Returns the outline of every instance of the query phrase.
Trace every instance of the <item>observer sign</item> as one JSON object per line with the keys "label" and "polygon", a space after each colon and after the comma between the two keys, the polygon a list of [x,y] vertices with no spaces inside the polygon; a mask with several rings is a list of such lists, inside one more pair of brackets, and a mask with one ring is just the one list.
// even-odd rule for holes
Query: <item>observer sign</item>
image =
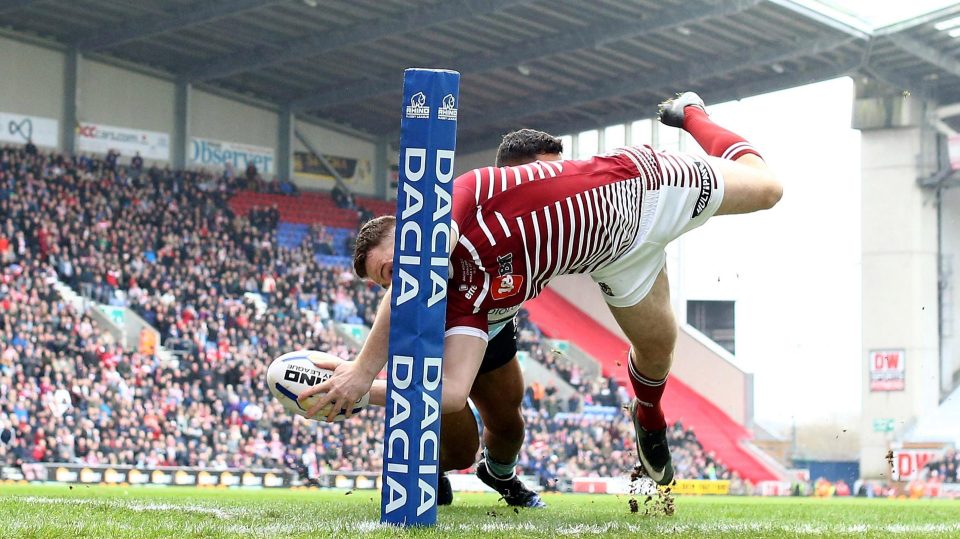
{"label": "observer sign", "polygon": [[191,156],[190,161],[194,165],[206,168],[223,169],[228,163],[237,171],[244,171],[249,164],[253,163],[261,174],[273,174],[275,170],[275,152],[273,148],[263,147],[240,143],[192,137],[191,142]]}
{"label": "observer sign", "polygon": [[90,123],[80,123],[76,130],[76,146],[79,151],[104,154],[111,150],[117,151],[124,156],[131,157],[137,153],[146,159],[165,161],[169,161],[169,135],[165,133]]}
{"label": "observer sign", "polygon": [[869,353],[868,364],[870,375],[870,390],[875,392],[886,391],[902,391],[905,387],[905,354],[903,350],[874,350]]}

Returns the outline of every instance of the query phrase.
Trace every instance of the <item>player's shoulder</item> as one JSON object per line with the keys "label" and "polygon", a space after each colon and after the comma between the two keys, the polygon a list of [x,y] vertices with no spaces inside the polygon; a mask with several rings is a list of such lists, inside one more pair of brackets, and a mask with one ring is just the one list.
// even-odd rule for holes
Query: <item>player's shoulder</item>
{"label": "player's shoulder", "polygon": [[479,167],[468,171],[461,174],[454,179],[454,185],[472,184],[489,178],[493,175],[494,167]]}

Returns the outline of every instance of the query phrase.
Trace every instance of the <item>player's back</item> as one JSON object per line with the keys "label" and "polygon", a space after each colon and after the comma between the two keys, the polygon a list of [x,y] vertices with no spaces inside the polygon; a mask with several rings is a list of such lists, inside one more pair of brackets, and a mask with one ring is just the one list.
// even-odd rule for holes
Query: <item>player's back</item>
{"label": "player's back", "polygon": [[537,295],[552,277],[563,274],[588,273],[615,259],[633,244],[640,226],[640,212],[645,184],[657,177],[656,158],[650,148],[633,148],[586,160],[542,161],[515,167],[490,167],[474,170],[457,178],[454,185],[453,219],[461,238],[453,252],[454,261],[450,297],[452,301],[469,303],[475,312],[511,308]]}

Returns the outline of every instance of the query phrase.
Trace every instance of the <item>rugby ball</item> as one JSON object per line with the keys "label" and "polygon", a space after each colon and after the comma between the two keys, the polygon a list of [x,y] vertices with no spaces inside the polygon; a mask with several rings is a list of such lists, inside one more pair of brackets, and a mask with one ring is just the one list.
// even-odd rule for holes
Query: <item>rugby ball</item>
{"label": "rugby ball", "polygon": [[[306,412],[321,397],[320,393],[298,402],[297,397],[306,390],[327,380],[333,375],[333,371],[317,367],[313,360],[338,359],[334,356],[323,352],[307,350],[301,350],[282,355],[274,360],[267,371],[266,381],[270,391],[288,412],[306,417]],[[369,403],[369,392],[353,404],[351,413],[355,414],[364,409]],[[327,406],[311,419],[324,420],[330,411]],[[333,421],[344,421],[347,410],[342,408]]]}

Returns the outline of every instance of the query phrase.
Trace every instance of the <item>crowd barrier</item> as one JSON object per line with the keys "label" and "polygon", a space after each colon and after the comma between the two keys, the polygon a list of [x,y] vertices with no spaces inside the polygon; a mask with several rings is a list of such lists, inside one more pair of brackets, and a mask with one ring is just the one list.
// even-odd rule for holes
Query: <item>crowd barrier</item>
{"label": "crowd barrier", "polygon": [[[272,469],[253,469],[249,470],[171,467],[141,468],[129,466],[100,466],[63,463],[31,463],[18,466],[0,466],[0,482],[33,482],[79,484],[221,487],[274,488],[312,486],[353,490],[380,490],[382,483],[381,474],[377,472],[324,472],[308,481],[288,470]],[[581,477],[555,484],[555,490],[578,493],[625,495],[630,493],[629,479],[625,477]],[[960,483],[915,480],[904,484],[895,497],[960,499]],[[744,493],[731,491],[731,482],[726,480],[679,479],[671,488],[672,493],[684,495],[735,495]],[[488,492],[488,488],[472,473],[448,475],[454,492]],[[752,494],[762,496],[788,496],[792,494],[792,487],[789,482],[765,481],[754,486]],[[525,484],[537,491],[542,490],[536,476],[520,476]]]}
{"label": "crowd barrier", "polygon": [[217,469],[173,467],[139,468],[130,466],[110,466],[82,465],[62,463],[28,463],[18,467],[0,467],[0,479],[14,481],[75,483],[84,484],[110,484],[217,487],[287,487],[293,485],[293,475],[286,471],[274,469],[227,470]]}

